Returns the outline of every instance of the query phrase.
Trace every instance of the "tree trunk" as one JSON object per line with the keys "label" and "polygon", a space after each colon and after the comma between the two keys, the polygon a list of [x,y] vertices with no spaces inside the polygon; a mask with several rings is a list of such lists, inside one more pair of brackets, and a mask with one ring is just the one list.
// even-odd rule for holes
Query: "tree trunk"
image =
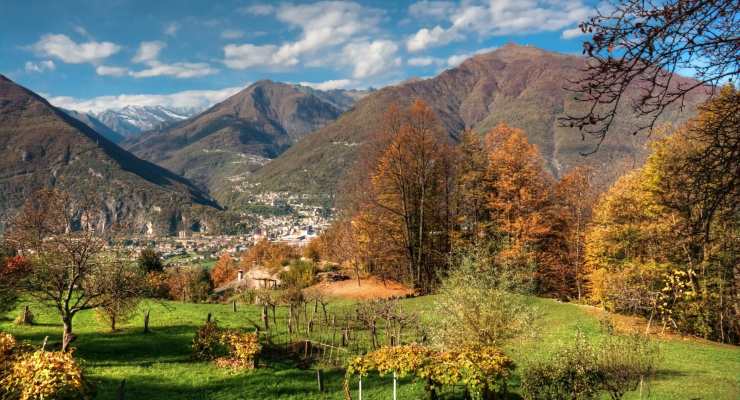
{"label": "tree trunk", "polygon": [[68,316],[63,316],[63,330],[62,343],[61,352],[67,352],[70,343],[74,340],[74,336],[72,332],[72,315]]}
{"label": "tree trunk", "polygon": [[111,323],[111,332],[115,332],[116,330],[116,317],[115,315],[111,315],[110,321]]}

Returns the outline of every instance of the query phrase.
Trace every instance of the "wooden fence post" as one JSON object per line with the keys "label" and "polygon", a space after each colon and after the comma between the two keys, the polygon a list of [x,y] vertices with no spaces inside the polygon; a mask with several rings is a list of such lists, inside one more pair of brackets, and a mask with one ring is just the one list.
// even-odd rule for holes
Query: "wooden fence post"
{"label": "wooden fence post", "polygon": [[323,393],[324,389],[324,385],[323,378],[321,373],[321,369],[316,368],[318,369],[316,370],[317,376],[318,391]]}
{"label": "wooden fence post", "polygon": [[126,379],[123,379],[120,383],[117,390],[117,400],[125,400],[125,389]]}
{"label": "wooden fence post", "polygon": [[397,400],[397,376],[395,370],[393,373],[393,400]]}
{"label": "wooden fence post", "polygon": [[144,334],[149,333],[149,324],[150,314],[150,310],[148,310],[145,312],[144,319]]}

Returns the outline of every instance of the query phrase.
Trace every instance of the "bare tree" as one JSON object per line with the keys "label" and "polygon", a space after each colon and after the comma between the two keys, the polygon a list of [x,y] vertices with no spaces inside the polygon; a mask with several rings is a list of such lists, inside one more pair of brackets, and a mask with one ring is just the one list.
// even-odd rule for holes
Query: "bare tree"
{"label": "bare tree", "polygon": [[[592,34],[591,40],[585,42],[583,52],[589,57],[582,78],[572,82],[568,89],[576,92],[576,99],[587,104],[587,112],[565,117],[560,121],[565,125],[580,128],[582,135],[590,134],[603,141],[620,111],[620,106],[631,101],[633,112],[644,118],[633,133],[646,129],[652,129],[663,112],[673,103],[682,106],[691,91],[708,89],[711,96],[722,82],[735,80],[740,70],[740,27],[738,23],[740,4],[735,0],[628,0],[611,2],[593,17],[580,25],[582,32]],[[678,79],[676,72],[693,74],[694,80]]]}
{"label": "bare tree", "polygon": [[42,189],[31,196],[12,222],[6,235],[6,242],[31,262],[31,270],[23,281],[23,288],[33,297],[56,308],[63,324],[62,350],[67,351],[69,344],[76,338],[73,334],[73,319],[78,312],[109,305],[114,298],[108,278],[126,266],[111,256],[106,248],[107,240],[93,228],[96,218],[100,215],[92,205],[83,201],[73,201],[66,193],[52,189]]}

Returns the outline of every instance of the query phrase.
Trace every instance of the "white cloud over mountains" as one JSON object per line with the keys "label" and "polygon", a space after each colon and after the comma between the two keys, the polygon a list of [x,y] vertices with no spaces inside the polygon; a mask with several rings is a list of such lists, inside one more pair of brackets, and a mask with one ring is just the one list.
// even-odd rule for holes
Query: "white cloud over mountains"
{"label": "white cloud over mountains", "polygon": [[[336,1],[324,1],[310,4],[284,4],[276,8],[252,6],[244,10],[248,13],[262,15],[273,14],[278,21],[300,29],[301,33],[295,41],[285,42],[279,45],[271,44],[257,45],[250,43],[224,45],[224,64],[233,69],[244,69],[257,67],[286,68],[302,63],[310,66],[341,65],[350,67],[353,78],[365,78],[385,72],[388,67],[400,64],[397,55],[398,47],[394,42],[384,39],[369,40],[369,35],[379,32],[379,25],[382,13],[378,10],[367,8],[357,3]],[[343,54],[341,60],[336,57],[337,53]]]}
{"label": "white cloud over mountains", "polygon": [[125,94],[113,96],[102,96],[89,99],[82,99],[64,96],[48,97],[49,102],[56,106],[83,112],[98,112],[110,109],[118,109],[128,106],[161,106],[177,108],[204,108],[222,101],[244,88],[242,87],[231,87],[218,90],[197,90],[185,91],[169,94]]}
{"label": "white cloud over mountains", "polygon": [[32,48],[37,54],[58,59],[66,63],[76,64],[89,63],[97,63],[105,59],[118,52],[122,47],[112,42],[100,42],[92,41],[81,43],[77,43],[64,34],[48,34],[41,37],[39,41],[32,45]]}
{"label": "white cloud over mountains", "polygon": [[322,82],[300,82],[299,84],[303,86],[307,86],[315,89],[328,91],[329,90],[342,89],[347,88],[354,84],[353,80],[345,79],[339,79],[337,80],[330,80]]}
{"label": "white cloud over mountains", "polygon": [[[406,49],[412,53],[462,40],[472,33],[481,37],[528,34],[540,32],[557,31],[582,21],[592,14],[593,8],[580,0],[491,0],[487,3],[477,2],[465,2],[456,7],[446,9],[449,14],[447,27],[440,25],[422,28],[406,40]],[[410,13],[419,12],[414,10],[432,9],[429,2],[419,2],[409,8]],[[441,12],[433,12],[432,15],[437,15]],[[436,7],[442,9],[442,4]],[[443,7],[449,7],[448,3]]]}

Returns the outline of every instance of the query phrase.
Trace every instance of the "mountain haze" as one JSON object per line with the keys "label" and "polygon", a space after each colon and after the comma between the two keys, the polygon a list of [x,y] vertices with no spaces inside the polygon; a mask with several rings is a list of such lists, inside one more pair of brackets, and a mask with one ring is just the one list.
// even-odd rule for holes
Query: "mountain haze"
{"label": "mountain haze", "polygon": [[69,192],[73,197],[73,201],[78,201],[83,197],[94,200],[104,210],[95,224],[103,230],[113,225],[121,225],[134,232],[169,233],[188,228],[205,229],[216,227],[219,212],[218,204],[187,180],[152,163],[139,159],[116,145],[83,123],[51,105],[41,97],[0,75],[0,145],[5,151],[0,163],[0,213],[6,216],[19,207],[33,191],[43,187],[58,187]]}

